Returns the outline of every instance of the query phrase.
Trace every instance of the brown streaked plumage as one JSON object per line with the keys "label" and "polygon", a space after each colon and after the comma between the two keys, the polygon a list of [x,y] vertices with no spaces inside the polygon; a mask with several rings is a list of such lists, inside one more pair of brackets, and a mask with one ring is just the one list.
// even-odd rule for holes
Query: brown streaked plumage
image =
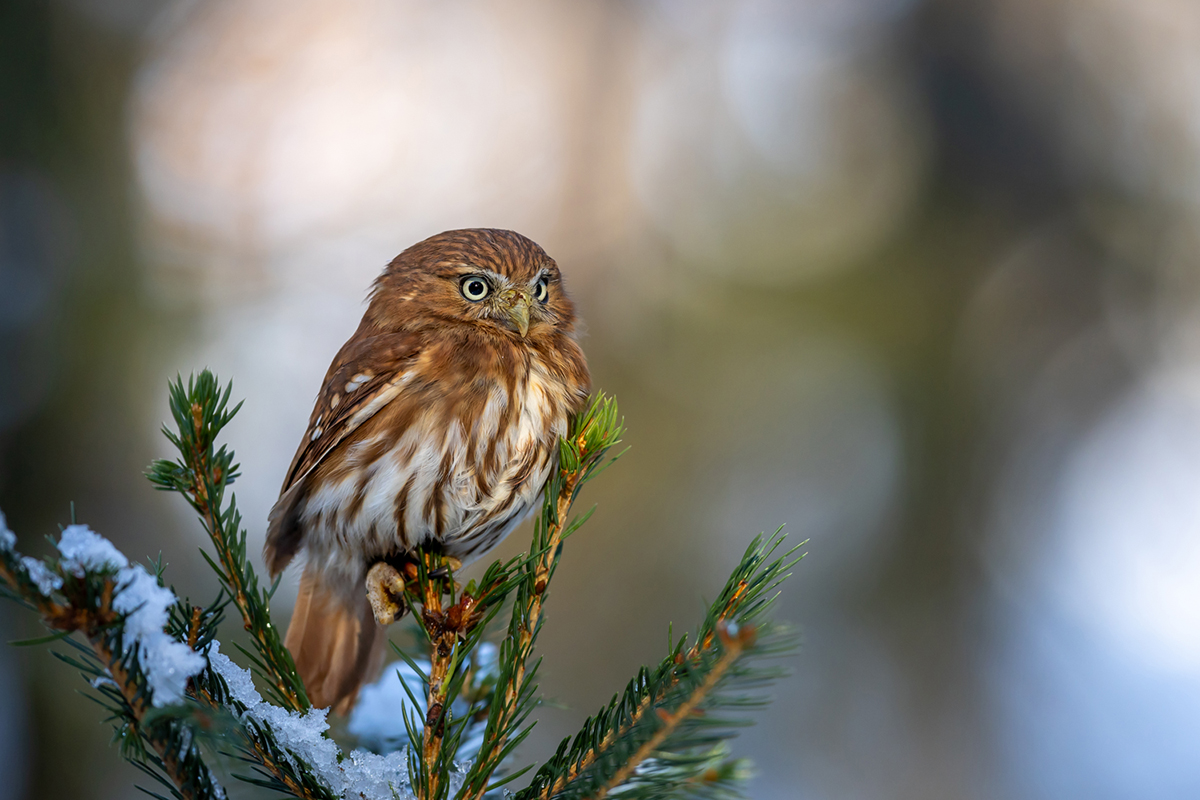
{"label": "brown streaked plumage", "polygon": [[557,440],[586,399],[590,375],[575,337],[575,310],[563,289],[557,265],[534,242],[509,230],[471,229],[440,233],[400,253],[376,281],[362,322],[331,363],[304,435],[270,516],[264,558],[273,577],[303,550],[306,558],[299,599],[285,640],[315,705],[347,709],[365,679],[379,667],[385,636],[368,603],[365,577],[374,562],[406,553],[419,544],[433,541],[448,555],[467,561],[491,549],[534,508],[557,458]]}

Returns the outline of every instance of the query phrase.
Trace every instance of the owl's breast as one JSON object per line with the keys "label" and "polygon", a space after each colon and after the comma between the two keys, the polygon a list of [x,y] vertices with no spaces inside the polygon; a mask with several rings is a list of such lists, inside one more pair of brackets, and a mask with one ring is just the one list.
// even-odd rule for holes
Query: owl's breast
{"label": "owl's breast", "polygon": [[536,507],[543,487],[557,460],[557,438],[566,434],[572,401],[569,390],[536,356],[492,381],[480,373],[455,386],[438,386],[437,381],[416,374],[403,391],[347,444],[342,469],[319,480],[308,495],[300,516],[309,563],[323,568],[330,583],[358,585],[366,568],[374,560],[431,541],[441,542],[448,554],[467,560],[486,552],[510,532]]}

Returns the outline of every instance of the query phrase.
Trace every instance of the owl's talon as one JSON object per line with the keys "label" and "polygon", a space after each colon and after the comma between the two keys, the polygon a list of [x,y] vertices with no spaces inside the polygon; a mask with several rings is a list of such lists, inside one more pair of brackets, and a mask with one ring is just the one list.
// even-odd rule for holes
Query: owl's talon
{"label": "owl's talon", "polygon": [[445,565],[430,572],[428,577],[435,578],[445,578],[453,571],[461,569],[462,565],[462,561],[456,558],[447,556]]}
{"label": "owl's talon", "polygon": [[379,562],[372,566],[366,577],[367,595],[377,622],[382,626],[387,626],[403,615],[405,608],[403,598],[405,583],[399,571],[386,562]]}

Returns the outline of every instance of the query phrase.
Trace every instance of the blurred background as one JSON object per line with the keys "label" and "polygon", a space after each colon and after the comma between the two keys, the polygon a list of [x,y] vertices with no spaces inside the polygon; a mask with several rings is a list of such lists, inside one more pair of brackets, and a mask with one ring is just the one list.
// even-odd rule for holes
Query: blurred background
{"label": "blurred background", "polygon": [[[228,435],[244,467],[237,494],[256,543],[331,356],[357,324],[370,281],[399,250],[447,227],[508,226],[531,236],[559,261],[583,315],[594,384],[620,398],[632,450],[586,494],[600,509],[563,559],[542,641],[545,708],[522,757],[538,760],[666,646],[668,625],[692,627],[753,534],[784,524],[809,553],[780,597],[778,615],[801,626],[806,640],[774,702],[734,744],[757,763],[754,798],[1197,798],[1200,790],[1200,5],[1193,0],[700,0],[423,3],[391,0],[6,0],[0,3],[0,505],[26,551],[39,553],[72,511],[132,556],[162,552],[178,592],[206,599],[216,586],[197,552],[204,535],[179,498],[154,493],[140,473],[165,447],[166,380],[209,365],[247,402]],[[121,762],[76,676],[41,648],[0,648],[0,798],[133,798],[139,775]],[[0,608],[0,640],[38,635],[33,619],[10,604]],[[296,591],[290,575],[275,606],[284,620]],[[501,547],[509,555],[527,546],[524,530]]]}

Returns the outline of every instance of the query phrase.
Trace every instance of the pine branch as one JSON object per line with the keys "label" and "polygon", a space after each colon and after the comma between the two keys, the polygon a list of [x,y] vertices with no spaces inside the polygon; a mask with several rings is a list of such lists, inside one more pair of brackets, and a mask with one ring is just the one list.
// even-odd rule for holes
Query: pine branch
{"label": "pine branch", "polygon": [[[524,568],[530,559],[523,555],[504,562],[493,562],[478,582],[473,580],[461,591],[454,580],[453,570],[461,565],[457,560],[443,555],[436,545],[422,546],[401,565],[405,603],[411,609],[429,646],[430,662],[423,669],[401,650],[396,650],[425,683],[425,712],[422,725],[412,725],[408,733],[411,746],[421,757],[414,760],[409,780],[421,800],[440,800],[448,795],[449,774],[459,754],[462,738],[475,715],[490,708],[495,699],[495,681],[488,681],[482,686],[473,685],[475,654],[487,630],[510,594],[524,579]],[[467,713],[456,720],[451,710],[461,697],[467,704]]]}
{"label": "pine branch", "polygon": [[[430,645],[430,670],[428,674],[426,706],[421,752],[422,770],[416,783],[422,800],[436,800],[444,794],[445,787],[442,773],[447,770],[444,743],[449,701],[447,684],[462,653],[459,643],[459,625],[449,625],[442,607],[443,588],[448,584],[453,609],[459,609],[460,625],[463,606],[453,603],[453,576],[447,559],[439,559],[432,554],[420,553],[420,572],[424,573],[421,583],[422,597],[422,626],[428,636]],[[446,572],[446,579],[429,578],[428,572],[437,570],[439,566]],[[467,596],[466,614],[470,615],[470,603]]]}
{"label": "pine branch", "polygon": [[[600,797],[621,785],[623,796],[641,796],[626,783],[648,759],[654,759],[659,768],[644,773],[654,778],[641,781],[654,788],[646,797],[657,797],[686,786],[695,794],[717,791],[724,777],[734,777],[737,769],[712,767],[715,750],[739,722],[717,720],[707,713],[724,705],[750,706],[763,703],[761,698],[727,698],[729,690],[757,687],[781,674],[776,670],[751,669],[744,664],[747,658],[782,655],[794,646],[789,632],[763,620],[775,589],[798,559],[789,560],[796,547],[771,563],[767,561],[784,540],[779,533],[769,539],[756,538],[709,611],[690,649],[681,641],[654,671],[643,669],[618,698],[588,720],[576,736],[563,741],[554,757],[542,767],[517,800]],[[688,716],[699,707],[706,712],[702,719]],[[703,781],[705,774],[716,779]]]}
{"label": "pine branch", "polygon": [[[82,526],[69,526],[57,544],[62,557],[49,563],[21,557],[14,549],[15,539],[0,523],[0,592],[40,614],[54,635],[25,645],[60,639],[76,650],[73,655],[54,654],[83,673],[115,726],[123,755],[181,800],[220,800],[225,795],[205,764],[201,743],[251,764],[258,775],[238,778],[305,800],[336,800],[347,797],[382,800],[379,763],[360,764],[353,754],[344,759],[334,742],[326,737],[325,710],[310,710],[303,714],[271,705],[259,696],[250,674],[219,653],[215,635],[227,601],[220,596],[206,608],[193,607],[161,586],[161,575],[152,575],[140,566],[131,564],[111,543]],[[85,634],[87,645],[64,636],[76,631]],[[397,775],[396,785],[407,788],[402,776]]]}
{"label": "pine branch", "polygon": [[163,433],[181,453],[178,461],[157,460],[148,469],[147,476],[157,488],[182,493],[199,515],[216,553],[216,562],[204,553],[241,616],[259,657],[264,678],[279,701],[292,711],[304,711],[311,705],[290,653],[284,647],[270,619],[269,602],[275,588],[261,589],[255,572],[247,554],[247,535],[233,497],[226,506],[224,500],[225,489],[238,477],[238,465],[233,463],[233,453],[224,446],[216,447],[217,436],[239,411],[241,404],[228,408],[232,384],[227,385],[223,393],[216,377],[208,369],[189,379],[186,389],[180,378],[170,385],[170,406],[177,430],[173,432],[164,426]]}
{"label": "pine branch", "polygon": [[522,565],[523,579],[519,582],[507,636],[500,649],[501,671],[497,685],[497,700],[492,703],[482,746],[458,796],[462,800],[479,800],[488,790],[502,784],[489,785],[493,773],[531,729],[523,727],[534,705],[534,679],[539,663],[528,664],[543,621],[542,612],[547,590],[561,555],[561,542],[581,526],[587,516],[567,523],[571,507],[581,487],[616,459],[604,462],[608,451],[620,441],[623,429],[616,402],[599,394],[585,412],[573,421],[570,436],[560,442],[558,470],[547,483],[541,517],[535,526],[531,558]]}
{"label": "pine branch", "polygon": [[660,750],[691,716],[700,711],[699,706],[712,695],[722,680],[741,656],[747,646],[753,644],[755,632],[751,627],[744,628],[735,634],[730,634],[726,625],[719,625],[718,631],[725,652],[700,683],[685,695],[682,703],[671,713],[660,708],[656,711],[662,725],[594,794],[595,800],[601,800],[608,794],[628,781],[640,765]]}
{"label": "pine branch", "polygon": [[[99,564],[97,569],[86,570],[64,558],[50,564],[21,556],[13,547],[0,515],[0,582],[8,596],[37,612],[46,628],[60,633],[50,639],[65,641],[77,651],[78,659],[55,653],[62,661],[79,668],[97,694],[92,698],[108,711],[121,745],[122,755],[165,786],[173,796],[182,800],[224,799],[224,792],[205,764],[187,725],[158,713],[154,706],[155,681],[147,674],[137,642],[127,642],[126,621],[139,610],[119,609],[121,595],[132,583],[130,569],[123,561]],[[65,637],[77,632],[84,636],[87,646]]]}
{"label": "pine branch", "polygon": [[[505,591],[495,563],[485,576],[481,592],[473,583],[464,590],[456,603],[453,570],[460,566],[459,562],[426,548],[419,548],[409,567],[412,588],[406,587],[406,602],[415,612],[419,607],[419,624],[429,644],[430,664],[425,678],[426,688],[425,713],[421,731],[410,737],[413,748],[420,753],[416,772],[410,772],[410,780],[420,800],[439,800],[447,795],[449,774],[461,734],[461,726],[454,726],[450,709],[462,689],[467,672],[467,654],[478,644],[479,638],[471,635],[480,625],[491,619],[488,609],[501,601]],[[443,603],[443,595],[449,595],[449,606]]]}
{"label": "pine branch", "polygon": [[249,633],[255,653],[250,659],[271,694],[284,708],[273,708],[248,687],[255,697],[233,698],[225,677],[208,668],[191,683],[191,695],[200,705],[214,713],[231,715],[239,723],[229,731],[237,741],[237,756],[254,766],[259,776],[244,779],[305,800],[332,800],[342,794],[330,782],[341,786],[349,777],[337,766],[341,757],[332,741],[325,738],[324,715],[320,716],[316,737],[322,741],[323,764],[312,763],[313,753],[297,754],[293,743],[281,738],[275,726],[293,727],[309,725],[303,722],[311,707],[303,684],[270,616],[269,601],[276,587],[262,588],[248,556],[246,533],[233,495],[225,502],[225,490],[239,475],[233,452],[216,441],[220,433],[241,407],[240,402],[230,410],[231,383],[222,391],[218,379],[207,369],[184,384],[179,378],[170,387],[170,404],[176,431],[164,427],[163,432],[181,454],[177,461],[156,460],[146,474],[156,488],[181,492],[197,512],[215,550],[215,559],[202,552]]}

